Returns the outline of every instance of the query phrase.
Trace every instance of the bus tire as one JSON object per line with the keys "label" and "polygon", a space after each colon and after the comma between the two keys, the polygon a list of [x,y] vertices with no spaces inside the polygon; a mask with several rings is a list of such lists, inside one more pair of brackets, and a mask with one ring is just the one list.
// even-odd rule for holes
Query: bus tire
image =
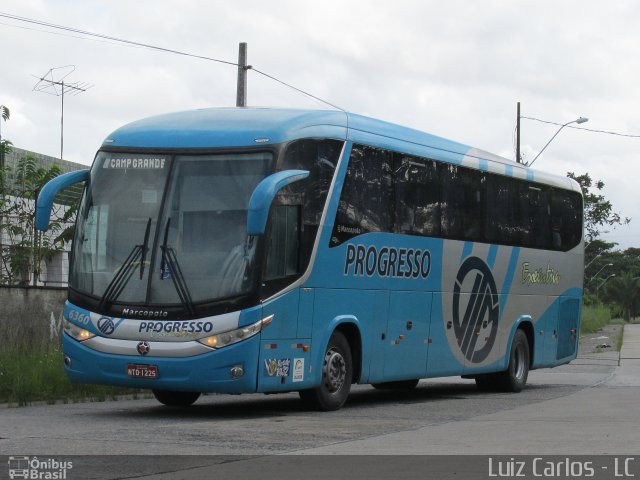
{"label": "bus tire", "polygon": [[522,329],[518,329],[515,333],[511,348],[508,368],[505,371],[497,373],[495,378],[497,386],[501,391],[514,392],[521,392],[526,383],[530,366],[530,352],[528,339],[526,334]]}
{"label": "bus tire", "polygon": [[174,407],[186,407],[191,405],[198,399],[201,394],[200,392],[173,391],[167,390],[152,390],[155,397],[159,402],[167,406]]}
{"label": "bus tire", "polygon": [[417,385],[420,379],[413,379],[409,380],[395,381],[389,382],[375,383],[371,385],[376,389],[383,390],[413,390]]}
{"label": "bus tire", "polygon": [[300,398],[308,408],[321,411],[331,411],[340,409],[346,401],[350,391],[353,375],[351,351],[347,340],[341,332],[335,331],[332,335],[326,349],[323,362],[321,384],[316,388],[299,391]]}
{"label": "bus tire", "polygon": [[478,390],[485,392],[495,391],[497,388],[496,378],[495,374],[483,374],[475,377],[476,387],[477,385]]}

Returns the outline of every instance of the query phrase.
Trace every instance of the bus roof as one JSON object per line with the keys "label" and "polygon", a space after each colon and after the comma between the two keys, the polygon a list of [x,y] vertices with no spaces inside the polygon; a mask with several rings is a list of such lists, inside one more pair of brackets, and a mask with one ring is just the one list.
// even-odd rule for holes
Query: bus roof
{"label": "bus roof", "polygon": [[359,115],[335,110],[311,110],[268,108],[207,108],[159,115],[132,122],[114,131],[103,143],[103,148],[200,149],[223,147],[236,147],[277,144],[301,138],[325,138],[344,139],[416,155],[421,155],[456,164],[580,191],[579,185],[567,178],[549,174],[528,168],[511,160],[440,137],[409,128]]}

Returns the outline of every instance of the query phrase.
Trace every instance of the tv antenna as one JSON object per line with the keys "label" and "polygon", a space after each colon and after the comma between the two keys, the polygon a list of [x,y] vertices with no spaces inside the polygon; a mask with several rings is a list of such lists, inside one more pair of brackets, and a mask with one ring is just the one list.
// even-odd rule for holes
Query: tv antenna
{"label": "tv antenna", "polygon": [[61,97],[61,116],[60,139],[60,159],[63,160],[64,116],[64,99],[65,95],[77,95],[94,86],[85,82],[75,82],[65,81],[75,70],[75,65],[68,65],[60,67],[53,67],[44,75],[40,77],[35,76],[38,80],[32,89],[35,91]]}

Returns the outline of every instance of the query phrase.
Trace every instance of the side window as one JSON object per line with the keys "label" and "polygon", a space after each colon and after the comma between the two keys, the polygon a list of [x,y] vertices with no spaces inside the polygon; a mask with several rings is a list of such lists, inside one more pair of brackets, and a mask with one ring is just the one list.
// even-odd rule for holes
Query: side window
{"label": "side window", "polygon": [[399,154],[394,154],[394,170],[396,182],[395,201],[395,229],[397,233],[436,237],[440,235],[440,205],[441,187],[439,181],[438,170],[436,162],[431,160]]}
{"label": "side window", "polygon": [[448,238],[463,238],[463,225],[464,219],[463,215],[464,195],[464,189],[461,180],[461,175],[460,170],[456,165],[448,164],[441,164],[440,173],[442,188],[441,215],[441,232],[443,237]]}
{"label": "side window", "polygon": [[278,170],[300,169],[309,171],[311,175],[306,179],[292,184],[281,191],[278,197],[278,204],[301,205],[300,241],[299,250],[299,264],[300,272],[304,271],[309,263],[328,193],[343,146],[343,142],[336,140],[321,140],[305,139],[292,142],[287,147],[281,162],[278,166]]}
{"label": "side window", "polygon": [[553,249],[566,251],[574,247],[580,242],[582,235],[582,202],[580,194],[575,192],[571,192],[554,189],[551,195],[551,233]]}
{"label": "side window", "polygon": [[342,190],[335,222],[330,243],[332,247],[358,235],[370,232],[391,232],[393,225],[393,158],[391,152],[371,147],[354,145],[352,151],[346,176]]}
{"label": "side window", "polygon": [[513,243],[526,247],[531,247],[533,244],[533,233],[531,221],[531,207],[529,199],[529,183],[522,181],[517,181],[517,199],[515,204],[517,225],[516,236]]}
{"label": "side window", "polygon": [[308,170],[311,174],[305,179],[294,183],[282,189],[278,194],[271,209],[266,261],[264,268],[264,282],[262,294],[263,298],[270,296],[290,284],[305,271],[309,263],[328,193],[342,149],[343,142],[329,139],[320,140],[304,139],[289,143],[277,166],[278,171],[295,169]]}
{"label": "side window", "polygon": [[582,201],[579,193],[551,188],[545,185],[419,157],[354,144],[346,175],[330,243],[334,247],[358,235],[373,232],[388,232],[543,249],[568,250],[577,245],[582,237]]}
{"label": "side window", "polygon": [[529,185],[529,220],[531,225],[531,229],[533,233],[531,246],[535,248],[548,249],[552,248],[551,236],[550,201],[549,188],[542,186],[533,186]]}
{"label": "side window", "polygon": [[485,220],[487,204],[487,176],[484,172],[448,164],[441,164],[440,172],[442,181],[442,211],[441,220],[442,236],[449,238],[474,241],[486,241],[484,237],[485,231]]}
{"label": "side window", "polygon": [[461,169],[460,179],[462,184],[463,199],[462,197],[462,211],[463,237],[466,240],[479,241],[485,241],[484,236],[484,221],[486,206],[486,191],[487,185],[486,176],[484,172],[468,169]]}

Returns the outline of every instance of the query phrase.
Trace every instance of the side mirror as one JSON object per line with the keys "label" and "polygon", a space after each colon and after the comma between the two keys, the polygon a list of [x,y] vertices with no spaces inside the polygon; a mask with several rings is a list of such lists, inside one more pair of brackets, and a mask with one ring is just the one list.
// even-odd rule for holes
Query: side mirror
{"label": "side mirror", "polygon": [[85,181],[89,178],[89,170],[85,169],[66,173],[58,176],[46,183],[41,190],[36,201],[36,228],[41,231],[45,231],[48,229],[53,202],[56,195],[59,191],[67,187],[80,182]]}
{"label": "side mirror", "polygon": [[279,190],[291,183],[307,178],[309,175],[309,171],[303,170],[287,170],[275,173],[267,177],[260,182],[252,193],[249,203],[247,222],[247,234],[250,236],[256,236],[263,235],[265,232],[270,206]]}

